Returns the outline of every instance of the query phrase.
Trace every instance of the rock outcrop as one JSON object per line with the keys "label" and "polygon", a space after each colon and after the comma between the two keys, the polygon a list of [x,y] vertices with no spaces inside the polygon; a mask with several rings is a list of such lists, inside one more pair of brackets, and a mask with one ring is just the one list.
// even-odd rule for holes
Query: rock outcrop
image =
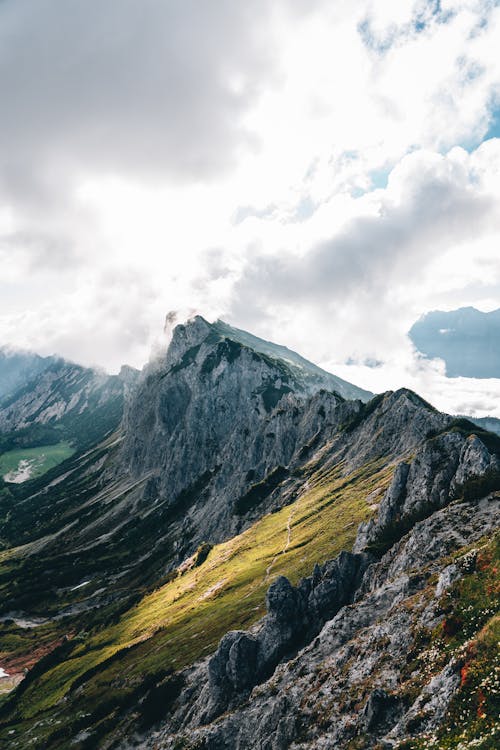
{"label": "rock outcrop", "polygon": [[324,622],[351,600],[371,559],[368,555],[355,555],[343,551],[335,560],[329,561],[322,566],[316,565],[312,576],[302,579],[297,587],[292,586],[286,577],[280,576],[271,584],[266,597],[267,615],[254,632],[234,631],[225,635],[208,664],[208,687],[201,696],[199,705],[208,705],[207,710],[203,714],[203,720],[212,719],[227,709],[228,705],[242,699],[249,690],[272,674],[276,666],[283,657],[290,654],[302,644],[316,636]]}
{"label": "rock outcrop", "polygon": [[354,550],[359,551],[366,549],[387,548],[415,523],[448,504],[452,500],[459,496],[467,482],[500,471],[500,459],[498,455],[490,453],[487,448],[476,435],[465,436],[457,432],[451,431],[427,440],[417,451],[413,459],[402,462],[396,468],[392,483],[382,499],[377,517],[360,526]]}

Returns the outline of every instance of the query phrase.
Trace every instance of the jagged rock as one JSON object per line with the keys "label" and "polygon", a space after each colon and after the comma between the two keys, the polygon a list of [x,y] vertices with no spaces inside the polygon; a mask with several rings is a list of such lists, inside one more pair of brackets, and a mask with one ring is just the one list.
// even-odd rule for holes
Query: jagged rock
{"label": "jagged rock", "polygon": [[468,479],[483,476],[498,465],[498,458],[490,453],[478,437],[474,435],[467,437],[458,433],[450,432],[438,436],[422,445],[417,452],[411,463],[403,462],[398,465],[390,486],[381,501],[377,517],[368,521],[360,526],[354,548],[357,552],[379,546],[384,551],[418,520],[426,517],[435,510],[443,507],[453,500],[461,487]]}
{"label": "jagged rock", "polygon": [[[419,592],[423,592],[433,573],[446,579],[449,555],[497,528],[500,509],[499,499],[484,499],[477,503],[456,503],[434,512],[426,519],[419,522],[376,563],[365,568],[364,578],[353,603],[343,606],[295,657],[278,665],[271,678],[254,689],[247,703],[243,695],[214,723],[212,717],[206,726],[200,726],[200,713],[186,713],[186,705],[144,744],[144,748],[172,749],[182,737],[201,744],[206,750],[264,748],[271,750],[293,747],[321,749],[345,748],[356,735],[366,736],[366,747],[392,747],[406,737],[434,729],[442,719],[460,681],[460,661],[452,660],[433,678],[423,682],[419,695],[409,706],[398,692],[409,653],[414,646],[414,633],[426,627],[426,607],[417,605]],[[198,699],[207,674],[201,665],[190,688],[191,701]],[[284,601],[286,610],[291,600],[289,586],[279,583],[277,600]],[[319,565],[307,582],[296,588],[304,590],[319,583],[321,572]],[[345,699],[348,693],[357,697],[352,703]],[[363,696],[364,708],[360,711],[357,703]],[[416,565],[427,573],[415,575]],[[366,685],[376,685],[366,692]]]}
{"label": "jagged rock", "polygon": [[459,461],[459,465],[453,479],[452,489],[457,490],[470,479],[483,476],[490,470],[498,470],[500,466],[499,458],[495,455],[491,454],[481,440],[476,435],[472,435],[464,441],[461,452]]}
{"label": "jagged rock", "polygon": [[302,579],[295,588],[285,576],[279,576],[269,587],[266,597],[267,613],[254,633],[235,631],[227,633],[222,639],[217,650],[208,662],[207,673],[207,690],[203,691],[201,704],[209,703],[207,709],[201,708],[200,718],[204,722],[211,720],[246,695],[252,687],[269,677],[282,657],[291,653],[318,633],[322,624],[352,598],[365,570],[371,561],[369,555],[355,555],[343,551],[338,557],[320,566],[316,566],[312,576]]}
{"label": "jagged rock", "polygon": [[240,694],[254,686],[257,669],[257,656],[258,642],[256,638],[244,631],[232,631],[227,633],[221,641],[217,651],[210,660],[208,666],[209,681],[213,702],[217,705],[224,701],[228,701],[234,694]]}

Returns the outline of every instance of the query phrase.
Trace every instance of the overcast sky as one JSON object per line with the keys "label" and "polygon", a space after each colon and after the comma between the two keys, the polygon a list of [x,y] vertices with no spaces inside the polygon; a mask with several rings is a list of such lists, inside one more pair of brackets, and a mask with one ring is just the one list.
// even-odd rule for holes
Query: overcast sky
{"label": "overcast sky", "polygon": [[176,309],[180,320],[194,312],[229,322],[285,344],[345,378],[374,391],[408,385],[446,410],[500,415],[500,380],[445,379],[443,363],[418,360],[405,333],[424,311],[473,305],[484,311],[500,307],[500,138],[500,6],[496,0],[98,0],[0,0],[0,341],[116,370],[123,361],[140,367],[161,333],[166,312]]}

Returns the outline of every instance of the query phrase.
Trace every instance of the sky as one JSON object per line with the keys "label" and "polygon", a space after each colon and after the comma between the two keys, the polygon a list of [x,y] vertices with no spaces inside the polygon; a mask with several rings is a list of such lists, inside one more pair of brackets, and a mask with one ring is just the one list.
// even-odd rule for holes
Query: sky
{"label": "sky", "polygon": [[294,349],[329,370],[374,392],[407,385],[447,412],[500,416],[500,379],[445,378],[444,362],[419,358],[406,333],[423,313],[471,305],[485,311],[500,307],[500,2],[489,0],[211,0],[0,0],[0,342],[115,370],[124,362],[139,367],[162,341],[165,315],[174,310],[179,321],[195,313],[223,320]]}

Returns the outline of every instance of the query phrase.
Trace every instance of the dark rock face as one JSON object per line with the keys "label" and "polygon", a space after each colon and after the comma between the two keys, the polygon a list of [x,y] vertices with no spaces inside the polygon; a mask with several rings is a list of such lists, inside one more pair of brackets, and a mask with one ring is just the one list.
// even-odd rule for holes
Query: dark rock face
{"label": "dark rock face", "polygon": [[384,690],[376,687],[370,694],[363,710],[363,715],[365,727],[368,732],[372,731],[383,724],[393,727],[396,722],[396,716],[401,713],[400,706],[400,702],[394,696],[389,694]]}
{"label": "dark rock face", "polygon": [[257,670],[257,662],[258,640],[250,634],[244,631],[231,631],[226,634],[220,643],[217,652],[211,659],[208,666],[209,679],[214,703],[221,705],[230,701],[232,695],[245,692],[253,687]]}

